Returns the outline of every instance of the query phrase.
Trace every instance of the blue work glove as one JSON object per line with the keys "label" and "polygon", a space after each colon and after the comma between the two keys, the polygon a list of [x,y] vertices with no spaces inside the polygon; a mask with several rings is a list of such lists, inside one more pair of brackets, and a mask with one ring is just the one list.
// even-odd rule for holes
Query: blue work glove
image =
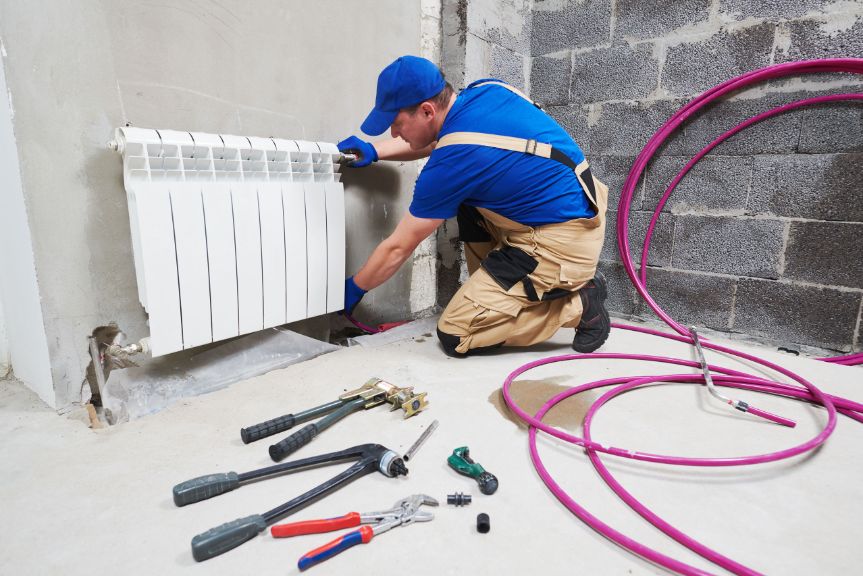
{"label": "blue work glove", "polygon": [[338,143],[338,148],[340,152],[354,154],[358,156],[357,160],[348,164],[352,167],[362,167],[367,166],[373,162],[378,161],[378,155],[376,150],[372,144],[355,136],[352,136]]}
{"label": "blue work glove", "polygon": [[367,292],[358,286],[355,282],[353,276],[345,279],[344,310],[346,314],[352,314],[353,311]]}

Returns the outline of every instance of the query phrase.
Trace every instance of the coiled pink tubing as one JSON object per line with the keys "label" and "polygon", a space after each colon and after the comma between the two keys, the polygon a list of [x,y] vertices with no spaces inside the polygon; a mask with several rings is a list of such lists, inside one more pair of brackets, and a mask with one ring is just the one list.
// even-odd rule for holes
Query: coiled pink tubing
{"label": "coiled pink tubing", "polygon": [[[780,460],[807,452],[823,444],[836,428],[837,412],[863,423],[863,404],[826,394],[802,377],[772,362],[702,340],[702,346],[759,364],[794,381],[796,385],[781,383],[729,369],[711,365],[710,370],[716,385],[773,394],[822,406],[828,417],[820,432],[802,444],[772,453],[730,458],[689,458],[647,453],[603,445],[591,439],[590,424],[600,407],[621,393],[646,385],[667,382],[705,383],[703,374],[684,373],[632,378],[627,377],[606,379],[571,388],[548,400],[535,416],[528,414],[514,402],[510,389],[516,377],[536,367],[557,362],[600,359],[629,360],[667,363],[698,369],[700,364],[689,360],[634,354],[593,353],[588,355],[572,354],[546,358],[523,365],[507,376],[501,389],[507,405],[529,425],[529,446],[531,458],[539,475],[555,496],[575,515],[601,534],[644,559],[677,573],[689,575],[702,575],[710,573],[665,555],[626,536],[603,522],[580,505],[557,484],[543,464],[537,449],[537,429],[565,441],[584,447],[597,471],[613,491],[630,507],[669,536],[719,567],[735,574],[755,575],[760,573],[703,545],[666,522],[633,497],[611,474],[599,458],[601,453],[654,463],[704,467],[753,465]],[[662,143],[683,123],[708,104],[732,92],[766,80],[806,74],[828,72],[863,73],[863,59],[838,58],[784,63],[752,71],[727,81],[703,93],[678,110],[650,139],[633,164],[622,191],[618,209],[617,231],[618,245],[627,274],[638,292],[656,314],[679,335],[614,323],[613,327],[641,332],[688,343],[692,342],[687,329],[669,316],[652,298],[646,288],[646,266],[650,240],[662,208],[677,184],[698,161],[722,141],[761,120],[802,107],[843,100],[863,100],[863,94],[858,93],[823,96],[794,102],[754,116],[721,135],[690,160],[670,184],[655,210],[647,231],[641,257],[642,266],[640,274],[636,274],[628,243],[628,218],[633,194],[641,174]],[[583,425],[583,437],[578,437],[542,423],[542,418],[550,408],[567,398],[583,391],[613,386],[594,403],[586,414]],[[863,363],[863,352],[823,360],[827,362],[849,365]]]}

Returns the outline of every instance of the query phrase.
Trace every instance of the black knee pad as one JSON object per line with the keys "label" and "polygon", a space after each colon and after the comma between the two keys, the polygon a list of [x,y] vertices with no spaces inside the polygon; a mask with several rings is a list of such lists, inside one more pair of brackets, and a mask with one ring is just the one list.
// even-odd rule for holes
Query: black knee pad
{"label": "black knee pad", "polygon": [[470,355],[475,355],[487,353],[503,347],[503,342],[487,346],[474,348],[465,353],[456,352],[456,348],[460,343],[460,338],[443,332],[438,328],[437,333],[445,353],[449,356],[459,358],[464,358]]}
{"label": "black knee pad", "polygon": [[438,327],[437,334],[446,355],[457,358],[462,358],[466,357],[466,354],[457,352],[456,348],[460,343],[460,338],[443,332]]}

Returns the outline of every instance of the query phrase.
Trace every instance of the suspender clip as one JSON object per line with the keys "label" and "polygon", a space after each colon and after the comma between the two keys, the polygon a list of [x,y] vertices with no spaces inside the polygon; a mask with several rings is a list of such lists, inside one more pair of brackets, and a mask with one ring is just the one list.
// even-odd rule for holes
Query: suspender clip
{"label": "suspender clip", "polygon": [[535,156],[538,142],[533,139],[529,139],[525,141],[525,148],[524,152]]}

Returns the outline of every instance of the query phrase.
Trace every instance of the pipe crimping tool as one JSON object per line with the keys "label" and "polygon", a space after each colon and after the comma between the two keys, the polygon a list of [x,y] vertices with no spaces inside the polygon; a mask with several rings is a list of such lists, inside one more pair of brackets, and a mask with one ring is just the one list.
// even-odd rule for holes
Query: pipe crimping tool
{"label": "pipe crimping tool", "polygon": [[301,571],[332,557],[357,544],[370,542],[372,538],[396,527],[408,525],[416,521],[425,522],[434,519],[433,513],[419,509],[423,505],[438,506],[438,500],[424,494],[416,494],[397,501],[391,509],[383,511],[362,513],[352,512],[340,517],[325,519],[304,521],[275,525],[270,528],[272,536],[278,538],[329,532],[340,529],[363,525],[359,529],[343,535],[330,542],[307,553],[299,559],[298,566]]}
{"label": "pipe crimping tool", "polygon": [[243,484],[283,474],[331,464],[357,460],[354,464],[331,479],[267,512],[244,517],[211,529],[194,537],[191,542],[193,557],[199,562],[221,554],[251,539],[271,524],[319,500],[356,479],[377,470],[389,478],[408,474],[408,470],[397,453],[379,444],[363,444],[339,451],[284,463],[240,474],[233,472],[213,474],[192,479],[173,486],[173,501],[178,507],[210,498],[235,489]]}
{"label": "pipe crimping tool", "polygon": [[269,454],[274,461],[278,462],[308,443],[319,433],[346,416],[361,409],[368,409],[386,403],[391,405],[391,411],[401,408],[406,419],[425,409],[428,405],[425,392],[415,393],[412,387],[400,387],[378,378],[372,378],[359,388],[341,394],[337,400],[294,414],[285,415],[265,422],[241,429],[241,438],[245,444],[285,431],[296,425],[326,414],[328,415],[316,423],[309,424],[277,443],[269,446]]}

